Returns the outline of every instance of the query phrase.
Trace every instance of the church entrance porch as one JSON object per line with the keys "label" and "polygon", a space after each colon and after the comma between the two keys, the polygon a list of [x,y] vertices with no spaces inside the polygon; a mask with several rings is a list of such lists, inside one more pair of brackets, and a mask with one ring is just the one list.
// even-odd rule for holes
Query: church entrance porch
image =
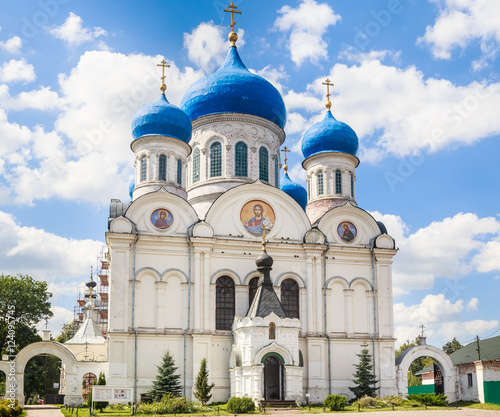
{"label": "church entrance porch", "polygon": [[264,365],[264,396],[265,400],[279,400],[283,399],[283,366],[280,362],[276,356],[270,356],[265,359]]}

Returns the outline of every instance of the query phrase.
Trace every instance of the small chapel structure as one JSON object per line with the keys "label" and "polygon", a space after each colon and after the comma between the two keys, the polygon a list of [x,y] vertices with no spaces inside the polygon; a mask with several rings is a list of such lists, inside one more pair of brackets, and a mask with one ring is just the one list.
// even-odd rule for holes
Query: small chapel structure
{"label": "small chapel structure", "polygon": [[[351,398],[352,375],[361,344],[369,343],[381,396],[395,394],[392,276],[391,263],[397,247],[384,226],[356,204],[356,177],[358,137],[348,125],[335,119],[331,111],[330,80],[326,80],[327,100],[324,120],[310,127],[302,139],[303,166],[307,173],[307,190],[292,181],[287,172],[285,138],[286,107],[280,93],[270,82],[248,70],[238,52],[233,17],[227,58],[218,70],[194,83],[186,92],[179,108],[169,103],[163,81],[159,100],[139,109],[133,120],[131,149],[135,154],[135,174],[130,203],[112,199],[106,239],[110,260],[108,333],[109,368],[106,377],[109,385],[133,386],[136,398],[150,389],[163,354],[170,351],[181,376],[183,394],[191,398],[193,383],[202,359],[206,358],[214,388],[212,401],[224,401],[233,396],[248,396],[256,400],[288,400],[320,402],[329,394],[341,394]],[[260,243],[265,232],[263,252]]]}

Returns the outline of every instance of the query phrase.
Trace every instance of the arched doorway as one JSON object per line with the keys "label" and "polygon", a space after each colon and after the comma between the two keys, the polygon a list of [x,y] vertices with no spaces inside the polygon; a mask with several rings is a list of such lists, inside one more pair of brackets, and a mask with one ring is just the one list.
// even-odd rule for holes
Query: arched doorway
{"label": "arched doorway", "polygon": [[38,355],[53,355],[60,359],[65,370],[65,394],[64,403],[72,406],[80,405],[82,402],[81,392],[82,388],[77,368],[77,360],[73,353],[65,346],[59,343],[50,341],[43,341],[30,344],[24,348],[17,354],[15,364],[16,384],[17,382],[16,400],[17,398],[22,406],[25,402],[24,389],[24,374],[26,365],[31,358]]}
{"label": "arched doorway", "polygon": [[84,374],[82,384],[82,394],[83,402],[86,403],[89,399],[93,383],[98,381],[97,380],[97,376],[93,373],[91,372],[87,372],[89,373]]}
{"label": "arched doorway", "polygon": [[415,359],[428,356],[434,360],[441,373],[442,381],[442,390],[447,397],[449,402],[453,402],[457,400],[456,384],[457,376],[457,371],[448,355],[435,346],[424,345],[415,346],[404,351],[396,360],[396,372],[398,395],[403,396],[408,396],[408,370]]}
{"label": "arched doorway", "polygon": [[264,394],[265,400],[279,400],[283,399],[283,390],[284,386],[283,381],[284,381],[283,374],[284,369],[280,361],[277,357],[273,355],[269,355],[264,361]]}
{"label": "arched doorway", "polygon": [[24,393],[26,400],[30,400],[44,399],[49,405],[59,398],[55,396],[60,393],[61,385],[61,377],[62,363],[61,359],[54,355],[48,354],[41,354],[34,356],[27,361],[24,371]]}

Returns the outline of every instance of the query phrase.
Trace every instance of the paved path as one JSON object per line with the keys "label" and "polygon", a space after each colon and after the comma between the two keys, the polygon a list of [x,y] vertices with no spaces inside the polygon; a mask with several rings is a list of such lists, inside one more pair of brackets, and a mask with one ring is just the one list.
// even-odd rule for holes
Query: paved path
{"label": "paved path", "polygon": [[64,417],[59,408],[55,406],[49,405],[28,405],[24,407],[27,412],[27,417]]}
{"label": "paved path", "polygon": [[266,411],[274,417],[293,417],[312,416],[321,417],[339,417],[342,415],[345,417],[400,417],[500,417],[500,410],[485,410],[465,408],[461,409],[429,410],[388,411],[365,411],[357,413],[324,413],[315,414],[303,413],[299,410],[290,410],[266,409]]}

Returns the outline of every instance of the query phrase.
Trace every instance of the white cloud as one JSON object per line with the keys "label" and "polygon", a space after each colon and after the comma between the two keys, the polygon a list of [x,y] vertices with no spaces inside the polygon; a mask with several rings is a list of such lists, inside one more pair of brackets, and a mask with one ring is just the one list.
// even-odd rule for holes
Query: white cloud
{"label": "white cloud", "polygon": [[10,97],[8,86],[4,85],[0,87],[0,105],[5,109],[18,111],[28,109],[33,109],[45,111],[58,109],[62,104],[58,94],[56,92],[52,91],[50,87],[40,87],[39,89],[20,93],[15,97]]}
{"label": "white cloud", "polygon": [[[434,57],[440,59],[450,59],[455,48],[462,49],[479,40],[482,52],[494,59],[491,55],[491,50],[498,50],[500,43],[500,3],[496,0],[431,0],[439,5],[440,9],[439,14],[433,26],[427,26],[425,34],[418,39],[417,44],[429,44]],[[485,62],[481,62],[480,67],[484,66]]]}
{"label": "white cloud", "polygon": [[[294,112],[288,112],[287,117],[287,123],[285,129],[287,135],[298,133],[303,134],[310,126],[309,120],[304,117],[300,113]],[[299,150],[300,148],[300,140],[299,142]]]}
{"label": "white cloud", "polygon": [[[386,225],[389,234],[395,238],[397,246],[401,249],[393,268],[393,282],[395,295],[405,294],[412,289],[431,289],[436,277],[454,279],[472,271],[484,272],[478,266],[477,253],[481,254],[489,244],[485,239],[498,236],[500,232],[500,223],[493,218],[479,218],[476,214],[466,213],[459,213],[453,217],[434,222],[427,226],[412,233],[399,216],[389,215],[383,215],[378,212],[371,212],[375,219],[382,221]],[[452,293],[456,296],[460,296],[463,292],[461,287],[457,285],[446,285],[444,291]]]}
{"label": "white cloud", "polygon": [[21,51],[22,45],[22,41],[20,37],[16,36],[15,36],[5,41],[0,42],[0,49],[2,49],[12,54],[19,54]]}
{"label": "white cloud", "polygon": [[334,25],[342,18],[326,3],[319,3],[314,0],[303,0],[297,8],[293,8],[287,4],[277,11],[281,15],[275,20],[274,24],[277,29],[283,32],[290,32],[290,37],[287,43],[287,47],[290,51],[292,61],[299,66],[307,60],[315,64],[328,58],[328,43],[324,40],[324,36],[330,26]]}
{"label": "white cloud", "polygon": [[500,271],[500,241],[496,240],[487,242],[486,246],[482,249],[480,253],[476,255],[473,261],[476,267],[479,272],[485,272]]}
{"label": "white cloud", "polygon": [[262,77],[268,81],[282,94],[284,93],[284,87],[280,80],[288,80],[288,75],[285,70],[284,66],[280,65],[279,69],[271,67],[271,65],[267,65],[267,66],[257,71],[250,69],[250,71]]}
{"label": "white cloud", "polygon": [[31,131],[25,126],[21,126],[18,124],[8,122],[7,114],[4,109],[0,109],[0,159],[7,158],[20,149],[29,143],[31,136]]}
{"label": "white cloud", "polygon": [[87,27],[83,27],[83,21],[81,17],[71,12],[70,12],[68,17],[61,26],[54,26],[51,28],[47,28],[47,31],[53,36],[66,42],[68,46],[73,47],[86,42],[92,41],[102,36],[107,36],[107,31],[102,28],[98,27],[91,28]]}
{"label": "white cloud", "polygon": [[[184,33],[184,46],[187,50],[189,60],[202,69],[204,73],[210,73],[222,64],[230,46],[227,37],[227,32],[226,28],[216,25],[211,21],[201,23],[190,33]],[[238,29],[238,41],[237,45],[241,47],[245,43],[243,37],[245,32],[241,29]]]}
{"label": "white cloud", "polygon": [[[47,323],[47,329],[51,331],[51,335],[54,339],[60,334],[63,324],[68,323],[73,321],[74,317],[74,313],[66,308],[56,306],[52,306],[51,309],[53,316]],[[43,319],[37,326],[40,331],[46,329],[46,323]]]}
{"label": "white cloud", "polygon": [[307,177],[307,173],[301,165],[302,164],[298,163],[294,165],[288,170],[288,173],[291,179],[295,182],[304,186]]}
{"label": "white cloud", "polygon": [[311,94],[310,92],[298,93],[290,89],[284,97],[284,100],[286,105],[287,111],[289,111],[301,109],[310,112],[317,112],[320,110],[325,108],[326,99],[322,101],[317,97]]}
{"label": "white cloud", "polygon": [[[420,334],[419,326],[423,324],[425,327],[425,334],[428,338],[433,337],[438,337],[444,340],[450,340],[454,337],[460,338],[461,337],[469,338],[477,334],[483,334],[497,327],[499,323],[498,320],[462,320],[462,314],[464,310],[464,300],[459,299],[453,303],[442,294],[433,295],[429,294],[422,299],[419,304],[407,306],[403,303],[398,303],[394,305],[395,335],[397,339],[396,346],[408,340],[414,339],[416,335]],[[478,303],[477,299],[473,298],[467,304],[467,310],[474,310]]]}
{"label": "white cloud", "polygon": [[50,283],[64,282],[79,276],[93,264],[104,243],[88,239],[82,240],[64,238],[37,228],[19,225],[11,214],[0,211],[0,230],[2,230],[2,238],[0,242],[0,262],[4,273],[16,273],[27,274],[38,280],[46,280]]}
{"label": "white cloud", "polygon": [[[7,88],[0,87],[0,104],[6,103],[12,108],[27,108],[29,99],[31,108],[59,110],[53,132],[35,126],[31,129],[7,123],[6,113],[0,110],[0,130],[13,131],[8,135],[0,136],[0,151],[17,151],[6,163],[13,166],[2,166],[8,174],[0,192],[1,200],[30,205],[35,200],[55,197],[108,204],[111,197],[128,199],[128,184],[133,174],[133,154],[128,146],[132,140],[130,126],[134,113],[143,105],[157,100],[161,93],[159,89],[161,72],[156,64],[162,60],[163,56],[127,55],[105,51],[91,51],[82,55],[76,67],[59,78],[60,94],[45,88],[13,98],[9,96]],[[168,62],[171,66],[166,72],[167,96],[170,102],[178,105],[186,88],[204,74],[189,67],[181,70],[172,62]],[[19,131],[24,133],[24,141],[10,141]],[[117,73],[117,66],[123,69]]]}
{"label": "white cloud", "polygon": [[13,59],[9,61],[4,63],[0,68],[0,82],[8,83],[13,82],[17,82],[21,81],[28,82],[34,81],[36,78],[35,71],[33,65],[27,63],[25,59],[23,58],[18,61]]}
{"label": "white cloud", "polygon": [[[331,99],[333,104],[332,112],[336,118],[350,125],[355,131],[360,139],[360,158],[364,161],[377,161],[389,155],[401,157],[436,151],[465,144],[469,145],[483,139],[500,133],[500,118],[496,117],[495,109],[500,108],[500,83],[472,82],[466,85],[456,85],[445,79],[425,78],[423,73],[413,66],[404,69],[384,64],[379,59],[369,59],[355,65],[335,64],[328,75],[331,80],[336,80]],[[312,108],[309,104],[301,104],[301,97],[313,103],[312,97],[324,97],[325,90],[323,84],[325,77],[320,77],[308,86],[305,92],[290,93],[285,97],[286,103],[296,109],[301,107]]]}
{"label": "white cloud", "polygon": [[473,298],[468,302],[467,307],[467,311],[474,311],[478,309],[478,306],[479,302],[478,298]]}

